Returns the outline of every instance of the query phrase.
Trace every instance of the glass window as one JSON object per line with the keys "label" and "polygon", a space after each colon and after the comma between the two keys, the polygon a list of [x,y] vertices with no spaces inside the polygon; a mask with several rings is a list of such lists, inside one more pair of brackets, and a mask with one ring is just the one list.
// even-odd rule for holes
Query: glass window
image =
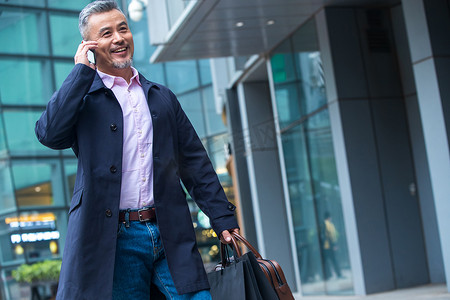
{"label": "glass window", "polygon": [[68,56],[72,57],[74,56],[81,41],[81,36],[78,30],[78,15],[68,15],[50,14],[50,20],[52,43],[53,54],[59,56]]}
{"label": "glass window", "polygon": [[37,104],[46,104],[52,94],[51,71],[49,63],[43,60],[19,59],[11,59],[0,59],[0,82],[2,82],[2,86],[0,92],[0,101],[4,104],[20,105]]}
{"label": "glass window", "polygon": [[271,63],[274,83],[282,83],[290,81],[296,80],[295,66],[294,62],[294,58],[292,52],[292,48],[289,39],[276,48],[270,59]]}
{"label": "glass window", "polygon": [[166,63],[167,81],[168,87],[176,94],[188,91],[193,89],[198,88],[199,85],[196,64],[196,61],[192,60],[193,61],[179,61]]}
{"label": "glass window", "polygon": [[212,82],[211,72],[210,65],[210,61],[205,59],[203,60],[198,60],[200,71],[201,84],[204,85],[211,84]]}
{"label": "glass window", "polygon": [[90,0],[79,0],[75,1],[71,0],[48,0],[48,3],[49,7],[54,8],[67,9],[71,9],[79,11],[84,8],[87,4],[91,2]]}
{"label": "glass window", "polygon": [[0,157],[3,157],[7,155],[7,150],[5,136],[4,126],[3,119],[1,111],[0,112]]}
{"label": "glass window", "polygon": [[199,92],[195,91],[196,92],[191,92],[178,97],[178,99],[182,107],[189,119],[193,125],[199,137],[203,137],[206,135],[203,116],[203,110]]}
{"label": "glass window", "polygon": [[165,83],[163,64],[150,64],[147,62],[138,62],[134,60],[133,61],[134,67],[150,81],[156,83],[164,85]]}
{"label": "glass window", "polygon": [[11,177],[11,171],[8,162],[4,161],[0,161],[0,213],[4,213],[9,212],[14,210],[16,206],[15,204],[15,200],[12,182]]}
{"label": "glass window", "polygon": [[300,118],[301,115],[300,110],[300,105],[297,85],[294,83],[287,83],[285,84],[277,84],[275,90],[276,104],[277,108],[280,127],[282,129]]}
{"label": "glass window", "polygon": [[129,19],[129,24],[131,31],[133,35],[135,49],[134,50],[133,62],[137,62],[149,64],[149,59],[155,50],[156,46],[150,44],[150,39],[148,29],[148,22],[147,15],[145,12],[141,18],[142,19],[136,22]]}
{"label": "glass window", "polygon": [[19,207],[59,206],[65,206],[65,200],[61,166],[58,160],[13,160],[12,167],[15,191],[15,195]]}
{"label": "glass window", "polygon": [[73,61],[69,62],[56,62],[54,63],[55,77],[56,85],[56,89],[59,89],[64,81],[72,70],[73,69],[74,65]]}
{"label": "glass window", "polygon": [[316,51],[312,52],[296,53],[296,62],[298,70],[299,81],[298,86],[301,97],[305,101],[302,101],[302,111],[304,114],[308,114],[321,107],[326,104],[326,97],[325,84],[323,74],[322,63],[320,53]]}
{"label": "glass window", "polygon": [[55,154],[58,153],[46,147],[39,143],[34,130],[36,121],[41,117],[41,112],[29,111],[10,111],[4,110],[4,116],[7,142],[9,147],[10,155],[27,155],[40,153]]}
{"label": "glass window", "polygon": [[7,263],[17,263],[19,264],[25,262],[25,258],[24,249],[20,244],[14,242],[14,238],[13,234],[19,229],[19,222],[17,222],[17,214],[7,214],[0,217],[0,249],[1,257],[0,257],[2,264]]}
{"label": "glass window", "polygon": [[45,0],[32,0],[34,1],[26,0],[1,0],[0,3],[0,4],[7,5],[14,5],[27,6],[40,7],[44,7],[45,3]]}
{"label": "glass window", "polygon": [[46,21],[46,17],[44,12],[24,10],[17,10],[13,11],[7,8],[2,10],[2,14],[0,16],[0,30],[3,42],[0,45],[0,52],[14,54],[42,54],[47,55],[49,50],[48,47],[48,39],[46,34],[47,30]]}
{"label": "glass window", "polygon": [[227,174],[226,161],[227,163],[226,153],[225,151],[228,144],[227,138],[227,134],[223,134],[221,135],[217,135],[213,137],[207,139],[207,144],[208,154],[215,169],[220,178],[221,173],[223,175]]}
{"label": "glass window", "polygon": [[205,106],[206,110],[206,114],[204,115],[207,128],[207,134],[210,135],[216,135],[214,134],[225,132],[226,128],[223,120],[222,119],[222,115],[217,113],[215,99],[213,93],[212,86],[202,89],[203,102]]}
{"label": "glass window", "polygon": [[0,218],[0,226],[6,234],[0,235],[2,251],[2,256],[3,262],[23,262],[24,259],[29,263],[40,261],[45,259],[60,258],[62,254],[65,236],[67,219],[65,211],[47,211],[32,211],[22,212],[19,216],[11,215],[6,217]]}
{"label": "glass window", "polygon": [[309,163],[305,140],[304,127],[300,125],[290,130],[282,135],[282,140],[288,184],[288,188],[293,219],[294,231],[302,285],[302,293],[305,295],[324,294],[325,292],[320,246],[316,215],[316,210],[310,174],[308,168]]}
{"label": "glass window", "polygon": [[314,22],[311,20],[303,26],[290,38],[284,42],[275,50],[271,60],[277,109],[278,111],[288,187],[303,294],[308,295],[337,294],[353,294],[353,283],[348,254],[334,154],[327,104],[321,59],[318,47]]}
{"label": "glass window", "polygon": [[330,281],[326,284],[327,293],[336,294],[342,292],[352,292],[352,275],[350,267],[344,223],[339,188],[332,141],[331,128],[329,121],[328,110],[324,110],[311,117],[307,123],[307,132],[306,132],[310,157],[311,174],[315,200],[317,207],[317,216],[319,220],[320,237],[323,261],[324,279],[339,279],[340,285],[334,284]]}
{"label": "glass window", "polygon": [[74,190],[75,183],[77,171],[77,161],[75,160],[66,160],[64,164],[64,170],[66,182],[68,189],[68,195],[67,195],[69,202],[72,197]]}

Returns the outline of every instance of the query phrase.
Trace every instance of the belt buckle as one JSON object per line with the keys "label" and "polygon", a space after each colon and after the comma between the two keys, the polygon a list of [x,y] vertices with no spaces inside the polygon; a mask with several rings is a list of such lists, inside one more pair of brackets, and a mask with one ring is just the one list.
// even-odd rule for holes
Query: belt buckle
{"label": "belt buckle", "polygon": [[151,219],[149,218],[143,219],[141,213],[143,211],[147,211],[151,209],[148,207],[144,207],[146,208],[139,209],[138,212],[138,217],[140,222],[145,222],[149,220]]}

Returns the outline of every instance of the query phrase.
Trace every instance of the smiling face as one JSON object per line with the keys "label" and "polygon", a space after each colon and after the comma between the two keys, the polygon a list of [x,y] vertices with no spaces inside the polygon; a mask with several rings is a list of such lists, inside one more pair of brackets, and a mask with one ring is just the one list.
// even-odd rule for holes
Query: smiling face
{"label": "smiling face", "polygon": [[89,40],[93,40],[98,42],[98,47],[95,51],[96,55],[97,68],[101,71],[108,74],[116,76],[122,76],[129,73],[131,70],[131,65],[134,49],[133,37],[131,32],[129,29],[125,16],[119,11],[115,9],[107,12],[94,14],[90,16],[88,22],[87,35]]}

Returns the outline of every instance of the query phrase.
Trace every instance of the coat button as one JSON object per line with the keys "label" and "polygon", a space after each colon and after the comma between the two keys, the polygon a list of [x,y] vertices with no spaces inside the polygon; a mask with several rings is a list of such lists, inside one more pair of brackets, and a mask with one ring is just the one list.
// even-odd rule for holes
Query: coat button
{"label": "coat button", "polygon": [[112,211],[110,209],[106,209],[105,213],[107,217],[111,217],[112,215]]}
{"label": "coat button", "polygon": [[229,210],[234,211],[236,208],[233,204],[229,203],[227,207]]}
{"label": "coat button", "polygon": [[110,125],[111,132],[112,131],[116,131],[117,129],[117,125],[113,123]]}
{"label": "coat button", "polygon": [[110,167],[110,172],[112,173],[116,173],[117,171],[117,169],[114,165]]}

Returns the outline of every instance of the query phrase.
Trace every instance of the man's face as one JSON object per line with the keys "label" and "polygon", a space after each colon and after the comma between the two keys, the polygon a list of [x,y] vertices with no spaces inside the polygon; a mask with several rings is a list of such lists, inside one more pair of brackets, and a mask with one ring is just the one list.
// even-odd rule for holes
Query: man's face
{"label": "man's face", "polygon": [[97,68],[101,71],[113,75],[117,75],[121,70],[130,68],[134,50],[133,36],[129,28],[125,16],[119,11],[114,9],[108,12],[94,14],[89,17],[88,22],[87,35],[89,40],[93,40],[98,42],[98,47],[95,51],[96,56]]}

